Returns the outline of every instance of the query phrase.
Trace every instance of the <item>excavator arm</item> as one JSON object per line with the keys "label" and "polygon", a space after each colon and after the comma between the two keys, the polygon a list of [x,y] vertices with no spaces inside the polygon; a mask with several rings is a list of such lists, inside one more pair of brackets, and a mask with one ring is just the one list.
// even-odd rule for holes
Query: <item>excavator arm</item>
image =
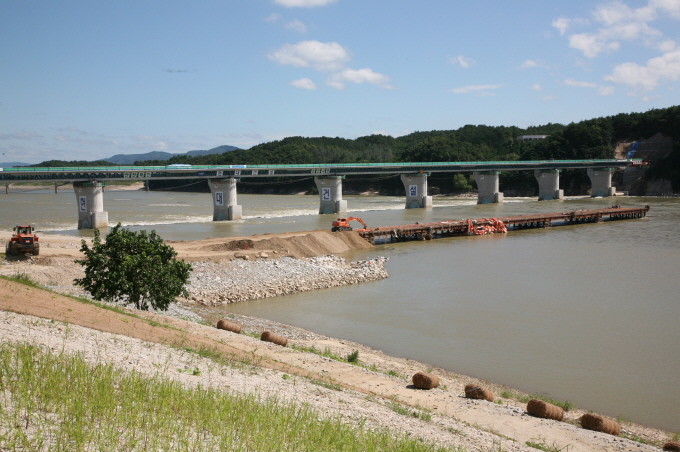
{"label": "excavator arm", "polygon": [[332,223],[332,232],[341,231],[349,231],[353,230],[350,224],[353,221],[359,222],[363,227],[363,229],[367,229],[367,225],[361,218],[357,217],[349,217],[345,218],[339,218]]}

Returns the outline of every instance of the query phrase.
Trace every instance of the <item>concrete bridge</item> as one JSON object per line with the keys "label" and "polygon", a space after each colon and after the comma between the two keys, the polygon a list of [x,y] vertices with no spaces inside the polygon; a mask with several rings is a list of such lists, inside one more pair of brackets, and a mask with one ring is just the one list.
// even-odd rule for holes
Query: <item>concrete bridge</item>
{"label": "concrete bridge", "polygon": [[28,167],[0,168],[0,183],[34,182],[73,183],[78,207],[78,229],[102,228],[108,226],[108,212],[104,211],[103,188],[106,181],[123,180],[184,179],[208,179],[213,201],[213,221],[238,219],[242,217],[242,206],[237,203],[237,181],[243,178],[301,177],[314,177],[320,198],[319,214],[331,214],[347,211],[347,201],[342,199],[342,179],[348,175],[399,174],[406,191],[405,208],[423,208],[432,206],[432,197],[427,195],[427,177],[432,173],[472,172],[478,187],[478,203],[503,203],[503,194],[499,190],[499,176],[504,171],[533,171],[539,186],[539,200],[563,199],[563,192],[559,187],[559,172],[565,169],[586,169],[591,182],[591,197],[605,197],[614,195],[615,189],[611,184],[613,170],[640,163],[633,159],[602,159],[593,160],[502,161],[496,162],[452,162],[278,165],[190,165],[178,164],[163,166],[61,167]]}

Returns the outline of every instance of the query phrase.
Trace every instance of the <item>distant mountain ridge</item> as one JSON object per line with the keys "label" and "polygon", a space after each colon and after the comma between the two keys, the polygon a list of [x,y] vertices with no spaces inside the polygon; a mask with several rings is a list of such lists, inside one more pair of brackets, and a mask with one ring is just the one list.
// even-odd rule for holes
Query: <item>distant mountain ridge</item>
{"label": "distant mountain ridge", "polygon": [[[132,165],[137,161],[146,161],[155,160],[166,161],[173,157],[177,156],[186,155],[192,157],[216,154],[220,154],[239,149],[238,147],[227,145],[223,145],[207,150],[195,150],[176,154],[160,151],[154,151],[142,154],[117,154],[110,157],[99,159],[97,160],[106,161],[118,165]],[[23,167],[31,166],[33,164],[22,162],[0,162],[0,168]]]}
{"label": "distant mountain ridge", "polygon": [[29,166],[30,164],[19,162],[0,162],[0,168],[7,168],[17,166]]}
{"label": "distant mountain ridge", "polygon": [[237,147],[227,145],[223,145],[207,150],[195,150],[177,154],[159,151],[154,151],[142,154],[117,154],[107,158],[99,159],[101,160],[120,165],[131,165],[138,161],[161,160],[166,161],[173,157],[180,155],[187,155],[191,157],[216,154],[220,154],[238,149]]}

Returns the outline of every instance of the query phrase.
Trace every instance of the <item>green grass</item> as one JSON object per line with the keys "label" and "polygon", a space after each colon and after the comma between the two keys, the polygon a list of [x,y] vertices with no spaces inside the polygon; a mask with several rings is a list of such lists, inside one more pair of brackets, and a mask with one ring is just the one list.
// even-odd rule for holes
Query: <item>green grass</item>
{"label": "green grass", "polygon": [[358,350],[354,350],[354,351],[347,355],[346,360],[349,363],[355,364],[359,363],[359,352]]}
{"label": "green grass", "polygon": [[309,408],[260,399],[256,396],[232,396],[215,389],[198,388],[188,389],[175,382],[159,377],[146,377],[136,373],[124,373],[108,365],[90,365],[80,357],[51,353],[32,346],[2,343],[0,350],[0,450],[39,450],[62,451],[100,450],[255,451],[420,451],[439,450],[416,439],[395,436],[385,431],[374,431],[352,427],[335,419],[322,419]]}
{"label": "green grass", "polygon": [[533,448],[548,452],[557,452],[568,451],[569,447],[568,445],[561,447],[557,446],[554,442],[551,445],[547,444],[545,440],[541,438],[535,441],[531,440],[525,442],[526,445]]}
{"label": "green grass", "polygon": [[18,272],[11,276],[0,275],[0,278],[11,281],[26,285],[31,287],[43,289],[43,287],[33,280],[27,273],[22,272]]}
{"label": "green grass", "polygon": [[428,422],[431,421],[432,416],[429,412],[425,410],[413,409],[409,407],[403,405],[397,402],[391,402],[387,405],[391,410],[401,415],[412,417],[423,420]]}
{"label": "green grass", "polygon": [[532,394],[528,395],[506,390],[501,392],[500,395],[501,397],[518,401],[522,403],[528,403],[532,399],[538,399],[557,406],[561,407],[563,410],[568,411],[574,407],[572,403],[568,401],[563,401],[557,400],[541,395],[536,394]]}

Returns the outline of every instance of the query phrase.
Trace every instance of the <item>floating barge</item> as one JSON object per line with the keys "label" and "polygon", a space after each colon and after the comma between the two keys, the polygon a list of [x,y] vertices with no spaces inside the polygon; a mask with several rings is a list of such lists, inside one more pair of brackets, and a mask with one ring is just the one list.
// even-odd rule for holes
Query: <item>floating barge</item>
{"label": "floating barge", "polygon": [[650,206],[639,208],[625,208],[618,206],[614,206],[604,209],[580,210],[568,212],[562,212],[544,213],[493,218],[443,221],[431,223],[419,223],[404,225],[360,229],[356,230],[362,237],[374,244],[379,244],[418,240],[429,240],[437,238],[459,236],[484,235],[519,230],[543,228],[566,225],[570,225],[642,218],[646,216]]}

